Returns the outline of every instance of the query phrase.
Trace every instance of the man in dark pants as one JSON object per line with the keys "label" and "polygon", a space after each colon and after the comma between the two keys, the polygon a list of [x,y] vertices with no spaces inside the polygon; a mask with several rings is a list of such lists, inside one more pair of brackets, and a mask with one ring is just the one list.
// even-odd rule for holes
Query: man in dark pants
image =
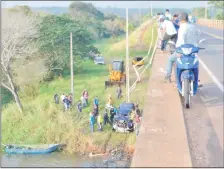
{"label": "man in dark pants", "polygon": [[111,124],[109,120],[109,119],[108,115],[107,110],[105,110],[103,118],[104,119],[104,123],[103,125],[104,127],[107,123]]}
{"label": "man in dark pants", "polygon": [[161,50],[164,50],[165,49],[166,41],[168,41],[170,39],[174,41],[176,44],[177,36],[177,32],[174,26],[172,21],[167,20],[166,21],[164,17],[161,17],[160,19],[161,25],[162,23],[163,35],[161,47]]}

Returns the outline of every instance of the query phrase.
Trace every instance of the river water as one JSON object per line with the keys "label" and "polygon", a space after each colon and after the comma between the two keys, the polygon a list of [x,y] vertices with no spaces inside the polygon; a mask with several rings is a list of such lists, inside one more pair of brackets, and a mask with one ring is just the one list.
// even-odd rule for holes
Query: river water
{"label": "river water", "polygon": [[55,153],[43,155],[11,155],[1,154],[1,166],[4,167],[129,167],[130,165],[130,160],[125,160],[124,158],[119,160],[115,160],[115,158],[111,156],[103,156],[93,157],[91,158],[87,156],[73,155],[68,155],[61,153],[57,152]]}

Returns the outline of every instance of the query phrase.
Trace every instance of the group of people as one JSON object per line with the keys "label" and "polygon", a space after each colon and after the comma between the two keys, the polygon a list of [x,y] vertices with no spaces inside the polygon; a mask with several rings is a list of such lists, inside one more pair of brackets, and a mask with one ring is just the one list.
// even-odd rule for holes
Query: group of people
{"label": "group of people", "polygon": [[[62,105],[63,103],[64,109],[65,111],[69,109],[70,107],[71,109],[72,101],[72,94],[71,93],[67,95],[66,95],[63,93],[60,98]],[[59,104],[59,97],[57,93],[55,93],[54,96],[54,100],[56,104]]]}
{"label": "group of people", "polygon": [[[109,95],[105,110],[103,116],[99,113],[99,100],[97,96],[93,99],[93,109],[90,113],[90,126],[91,132],[94,132],[94,125],[96,122],[98,126],[98,130],[101,131],[103,130],[103,126],[104,126],[108,124],[112,125],[113,123],[114,116],[116,115],[117,111],[117,109],[116,108],[112,106],[112,97],[113,96]],[[109,116],[108,114],[109,111]]]}
{"label": "group of people", "polygon": [[[198,44],[200,36],[200,31],[196,29],[195,25],[190,21],[189,20],[188,14],[186,13],[175,14],[172,19],[170,19],[171,13],[170,15],[168,8],[165,15],[160,13],[157,14],[158,21],[158,25],[159,39],[161,39],[161,50],[163,51],[165,48],[166,41],[171,40],[169,39],[174,39],[175,43],[175,48],[177,48],[185,44],[190,44],[196,46],[198,46]],[[173,64],[175,63],[177,59],[180,55],[176,52],[175,52],[170,56],[169,56],[167,65],[165,78],[165,82],[171,82],[171,76]],[[191,16],[190,19],[192,18]],[[201,86],[203,85],[198,85]]]}
{"label": "group of people", "polygon": [[85,89],[82,94],[80,100],[79,102],[78,100],[77,108],[79,112],[82,112],[82,109],[86,107],[87,107],[88,103],[89,94],[87,90]]}
{"label": "group of people", "polygon": [[161,49],[161,50],[165,50],[167,41],[170,39],[176,42],[179,28],[179,21],[178,14],[173,15],[173,18],[171,15],[168,9],[167,8],[165,15],[162,13],[157,13],[158,25],[158,34],[160,41],[159,45]]}
{"label": "group of people", "polygon": [[[103,127],[107,125],[108,124],[111,126],[113,126],[114,117],[118,114],[118,110],[117,108],[113,106],[113,102],[111,94],[110,96],[109,94],[108,98],[104,112],[102,115],[99,112],[99,100],[98,96],[94,97],[93,102],[93,107],[91,112],[90,113],[90,126],[91,132],[94,132],[94,126],[97,122],[98,129],[99,131],[103,131]],[[61,102],[63,105],[65,111],[71,108],[72,102],[72,95],[71,93],[67,95],[66,95],[63,93],[60,97],[60,99],[59,98],[58,94],[55,94],[54,96],[54,100],[56,104],[59,104],[60,101],[59,100],[61,100]],[[77,104],[77,108],[78,112],[82,112],[83,108],[87,107],[89,103],[88,101],[89,97],[89,94],[87,90],[85,89],[82,94],[80,99]],[[130,114],[129,119],[136,122],[136,127],[138,123],[139,125],[140,119],[140,111],[137,104],[136,106],[135,104],[135,108]],[[120,85],[117,86],[116,93],[117,99],[123,98],[122,97],[122,90]]]}

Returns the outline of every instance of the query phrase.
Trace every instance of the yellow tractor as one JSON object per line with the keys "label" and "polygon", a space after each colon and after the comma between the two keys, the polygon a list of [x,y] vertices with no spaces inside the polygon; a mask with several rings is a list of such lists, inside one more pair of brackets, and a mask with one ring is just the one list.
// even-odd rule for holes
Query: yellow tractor
{"label": "yellow tractor", "polygon": [[109,76],[109,80],[107,81],[105,81],[105,88],[109,87],[107,86],[112,86],[117,84],[118,85],[125,84],[126,80],[126,74],[124,72],[125,69],[124,62],[123,60],[113,60],[111,65],[109,67],[109,72],[110,72]]}

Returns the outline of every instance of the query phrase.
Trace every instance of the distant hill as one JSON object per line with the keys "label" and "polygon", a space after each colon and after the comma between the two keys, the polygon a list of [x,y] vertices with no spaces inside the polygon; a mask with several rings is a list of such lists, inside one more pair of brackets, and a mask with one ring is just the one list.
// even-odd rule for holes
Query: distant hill
{"label": "distant hill", "polygon": [[[42,11],[53,14],[57,14],[68,13],[69,11],[70,10],[66,7],[32,7],[31,9],[34,11]],[[121,17],[125,17],[125,8],[110,8],[112,7],[105,8],[97,7],[98,10],[106,14],[113,14],[117,15]],[[173,8],[174,9],[170,9],[171,13],[186,12],[188,13],[192,11],[191,9]],[[130,8],[129,11],[129,15],[131,16],[137,13],[140,13],[140,9],[136,8]],[[157,9],[153,9],[153,13],[155,14],[159,12],[165,12],[165,9],[161,9],[155,8]],[[145,9],[144,7],[141,11],[143,15],[150,12],[150,9]]]}
{"label": "distant hill", "polygon": [[[59,14],[68,13],[69,11],[68,7],[32,7],[31,9],[34,11],[43,11],[47,13],[58,15]],[[107,8],[103,8],[97,7],[97,9],[105,14],[114,14],[121,17],[125,17],[125,9],[123,8],[113,8],[109,7]],[[170,10],[173,15],[173,13],[184,12],[191,13],[192,11],[192,9],[176,8],[170,9]],[[140,9],[134,8],[130,9],[129,10],[129,15],[131,16],[137,13],[140,13]],[[160,8],[156,8],[152,10],[154,15],[159,12],[165,12],[165,9]],[[213,9],[208,12],[210,12],[210,16],[214,17],[217,10]],[[142,15],[146,14],[150,12],[150,9],[142,9]]]}

